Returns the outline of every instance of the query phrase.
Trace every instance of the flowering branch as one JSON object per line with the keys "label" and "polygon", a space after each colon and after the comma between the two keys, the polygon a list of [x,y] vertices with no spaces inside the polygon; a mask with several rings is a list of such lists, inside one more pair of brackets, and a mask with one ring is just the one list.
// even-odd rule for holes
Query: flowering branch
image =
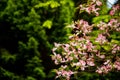
{"label": "flowering branch", "polygon": [[[68,43],[64,44],[55,43],[55,47],[52,50],[54,55],[52,55],[52,60],[54,60],[55,64],[58,65],[58,64],[62,66],[60,68],[56,70],[57,76],[56,78],[60,77],[64,77],[68,80],[70,80],[70,76],[74,74],[78,73],[78,71],[87,71],[89,67],[94,67],[94,71],[100,74],[104,74],[109,72],[113,70],[113,69],[118,70],[120,70],[120,44],[119,46],[120,41],[120,37],[119,38],[119,39],[114,38],[115,35],[120,36],[120,26],[120,22],[116,19],[112,19],[108,22],[106,23],[102,21],[98,24],[94,24],[90,25],[89,24],[88,22],[82,19],[75,22],[71,25],[71,29],[72,28],[74,33],[73,34],[69,39],[70,40]],[[92,0],[92,2],[84,7],[82,6],[84,5],[80,5],[81,10],[83,10],[89,13],[90,14],[95,13],[97,17],[98,15],[97,9],[98,10],[101,8],[96,8],[96,6],[100,6],[103,4],[98,0]],[[117,7],[113,7],[113,9],[114,11],[118,9],[120,6],[117,5]],[[110,14],[111,16],[111,13]],[[95,33],[96,32],[98,33]]]}

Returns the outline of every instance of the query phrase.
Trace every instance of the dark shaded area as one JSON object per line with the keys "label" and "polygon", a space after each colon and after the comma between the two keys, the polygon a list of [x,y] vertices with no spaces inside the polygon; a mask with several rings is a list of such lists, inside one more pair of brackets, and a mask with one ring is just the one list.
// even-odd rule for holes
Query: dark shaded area
{"label": "dark shaded area", "polygon": [[[54,79],[55,75],[55,73],[51,74],[51,70],[57,68],[53,61],[52,62],[51,57],[52,51],[51,51],[54,42],[62,42],[66,41],[66,35],[68,32],[64,29],[65,25],[64,23],[70,23],[74,14],[74,12],[72,13],[70,12],[73,11],[74,7],[69,4],[75,4],[71,1],[69,1],[63,0],[64,4],[59,1],[60,0],[57,1],[55,0],[56,3],[60,4],[60,6],[54,6],[54,3],[51,3],[52,0],[51,1],[47,1],[43,0],[42,1],[36,0],[30,0],[32,1],[24,0],[15,1],[13,0],[1,0],[0,3],[0,79],[5,80],[43,80],[48,79],[46,80]],[[46,23],[44,22],[49,20],[53,24],[51,25],[48,22],[46,27],[42,25]],[[37,9],[35,6],[40,4],[41,5],[42,4],[46,6],[37,7]],[[52,27],[50,29],[49,26],[51,26]],[[72,14],[67,15],[68,13]],[[53,6],[54,8],[50,7]]]}

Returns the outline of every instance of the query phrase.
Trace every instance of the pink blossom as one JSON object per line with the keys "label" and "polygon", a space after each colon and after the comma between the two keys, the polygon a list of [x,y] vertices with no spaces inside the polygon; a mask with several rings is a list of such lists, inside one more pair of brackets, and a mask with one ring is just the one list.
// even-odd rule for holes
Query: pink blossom
{"label": "pink blossom", "polygon": [[69,49],[70,45],[69,44],[65,44],[62,46],[65,51],[65,52],[69,52]]}
{"label": "pink blossom", "polygon": [[96,71],[97,73],[102,74],[102,71],[99,67]]}
{"label": "pink blossom", "polygon": [[116,19],[111,19],[109,23],[107,24],[111,26],[112,25],[118,22]]}
{"label": "pink blossom", "polygon": [[61,46],[62,45],[58,43],[54,43],[55,47],[57,48]]}
{"label": "pink blossom", "polygon": [[116,45],[113,45],[112,52],[114,54],[118,52],[116,51],[120,51],[120,46]]}
{"label": "pink blossom", "polygon": [[52,60],[56,61],[55,62],[55,64],[59,64],[59,62],[62,62],[62,58],[60,54],[54,54],[56,55],[52,56]]}
{"label": "pink blossom", "polygon": [[94,59],[90,58],[88,59],[87,60],[87,64],[90,66],[95,66],[94,61]]}
{"label": "pink blossom", "polygon": [[100,51],[97,51],[96,54],[96,56],[102,59],[106,58],[105,57],[105,55],[104,54],[100,54]]}
{"label": "pink blossom", "polygon": [[109,27],[108,26],[105,22],[101,21],[98,25],[97,23],[97,27],[101,30],[105,30]]}
{"label": "pink blossom", "polygon": [[[72,71],[77,71],[81,70],[82,71],[94,68],[90,68],[94,66],[96,70],[93,70],[100,74],[105,74],[109,72],[114,69],[116,70],[120,70],[120,63],[119,54],[120,50],[119,41],[120,40],[116,38],[111,39],[111,36],[115,34],[114,33],[119,37],[119,32],[115,33],[116,32],[116,31],[120,31],[120,25],[119,20],[115,19],[111,19],[108,23],[106,22],[101,21],[99,24],[92,24],[91,22],[91,26],[87,21],[85,21],[82,19],[78,21],[77,21],[71,25],[72,29],[74,29],[75,33],[72,36],[67,43],[68,44],[63,44],[55,43],[55,47],[52,49],[54,56],[53,54],[52,59],[56,65],[61,65],[60,68],[57,69],[57,77],[59,77],[61,76],[66,78],[66,80],[70,80],[70,76],[76,73]],[[97,17],[99,14],[98,10],[100,10],[99,6],[103,5],[102,4],[99,0],[91,0],[91,3],[87,5],[80,5],[81,10],[83,10],[89,13],[90,14],[95,14]],[[118,6],[114,6],[110,14],[113,15],[112,17],[110,18],[114,17],[114,14],[116,14],[117,10],[119,10],[120,7]],[[98,35],[96,39],[96,37],[97,33],[94,37],[94,31],[98,31]],[[105,46],[110,46],[109,48],[103,47]],[[94,40],[97,42],[99,43],[95,43]],[[104,48],[103,50],[101,49]],[[113,9],[113,13],[112,11]],[[114,47],[111,47],[112,46]]]}
{"label": "pink blossom", "polygon": [[118,70],[120,70],[120,61],[115,61],[114,66],[113,64],[114,68],[116,68]]}
{"label": "pink blossom", "polygon": [[96,8],[96,6],[101,6],[103,4],[98,0],[97,0],[95,4],[95,1],[93,1],[93,3],[89,5],[84,6],[80,5],[80,10],[86,11],[86,12],[90,14],[93,13],[97,16],[100,14],[96,11],[100,10],[100,8]]}
{"label": "pink blossom", "polygon": [[102,65],[104,66],[98,67],[99,68],[95,71],[100,74],[103,73],[107,73],[112,70],[112,65],[108,64],[106,65]]}
{"label": "pink blossom", "polygon": [[96,14],[94,15],[99,16],[99,13],[97,12],[94,13]]}
{"label": "pink blossom", "polygon": [[111,10],[109,14],[112,16],[115,14],[115,10]]}
{"label": "pink blossom", "polygon": [[107,65],[110,61],[111,60],[108,60],[102,64]]}
{"label": "pink blossom", "polygon": [[99,55],[99,58],[104,59],[105,57],[105,55]]}
{"label": "pink blossom", "polygon": [[85,70],[85,68],[86,62],[82,60],[79,60],[80,64],[81,70]]}
{"label": "pink blossom", "polygon": [[116,19],[111,19],[108,24],[108,25],[110,28],[119,32],[120,30],[120,22]]}
{"label": "pink blossom", "polygon": [[92,26],[89,25],[87,21],[81,20],[77,21],[79,22],[75,22],[75,26],[76,27],[72,28],[76,30],[74,31],[78,34],[75,35],[79,35],[80,34],[76,32],[79,32],[83,33],[83,35],[85,35],[91,32],[92,30]]}
{"label": "pink blossom", "polygon": [[86,34],[91,32],[92,28],[88,23],[87,21],[80,20],[81,30],[84,31],[82,32]]}
{"label": "pink blossom", "polygon": [[67,57],[69,58],[66,60],[71,61],[73,60],[73,57]]}
{"label": "pink blossom", "polygon": [[83,60],[79,60],[80,64],[80,65],[85,66],[86,64],[87,63]]}
{"label": "pink blossom", "polygon": [[101,6],[102,4],[103,3],[98,0],[96,0],[96,2],[97,6]]}
{"label": "pink blossom", "polygon": [[101,34],[99,34],[96,40],[96,42],[100,42],[98,43],[102,44],[104,43],[107,42],[106,37]]}
{"label": "pink blossom", "polygon": [[114,6],[113,7],[114,10],[119,10],[120,9],[120,5],[118,4]]}
{"label": "pink blossom", "polygon": [[88,51],[92,51],[94,48],[93,44],[88,40],[87,39],[86,46]]}
{"label": "pink blossom", "polygon": [[92,7],[89,7],[85,9],[87,13],[88,12],[90,14],[92,9],[90,8]]}
{"label": "pink blossom", "polygon": [[56,78],[60,77],[61,76],[66,77],[67,80],[70,80],[70,76],[75,73],[70,70],[68,71],[63,70],[59,70],[58,72],[57,70],[57,74]]}
{"label": "pink blossom", "polygon": [[52,49],[53,52],[57,50],[56,46],[55,48]]}
{"label": "pink blossom", "polygon": [[120,5],[119,4],[114,6],[113,5],[112,9],[109,14],[112,16],[114,15],[117,10],[120,10]]}
{"label": "pink blossom", "polygon": [[86,8],[86,12],[90,13],[89,14],[94,11],[96,11],[95,6],[97,5],[93,4],[95,5],[88,5],[90,6]]}
{"label": "pink blossom", "polygon": [[78,66],[82,69],[80,70],[85,70],[86,64],[87,63],[83,60],[79,60],[79,62],[75,63],[73,63],[73,66]]}

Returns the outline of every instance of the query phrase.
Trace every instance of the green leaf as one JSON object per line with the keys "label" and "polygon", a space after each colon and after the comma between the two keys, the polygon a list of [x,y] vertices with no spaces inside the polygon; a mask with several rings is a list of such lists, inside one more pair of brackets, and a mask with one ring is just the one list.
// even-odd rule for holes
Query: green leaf
{"label": "green leaf", "polygon": [[57,7],[61,5],[59,3],[55,1],[51,1],[50,7],[52,8],[56,8]]}
{"label": "green leaf", "polygon": [[16,55],[14,54],[10,54],[9,51],[8,51],[5,49],[1,49],[0,51],[1,55],[1,59],[2,59],[6,62],[8,62],[10,59],[13,63],[16,59]]}
{"label": "green leaf", "polygon": [[50,29],[52,25],[52,21],[51,20],[47,20],[43,23],[43,27],[45,27],[49,29]]}
{"label": "green leaf", "polygon": [[37,40],[33,37],[30,37],[28,43],[28,48],[31,49],[31,48],[36,49],[38,48],[38,44],[39,44]]}
{"label": "green leaf", "polygon": [[27,80],[37,80],[31,76],[29,76],[28,75]]}
{"label": "green leaf", "polygon": [[46,76],[42,69],[40,67],[36,67],[34,70],[34,72],[43,77],[45,77]]}
{"label": "green leaf", "polygon": [[46,7],[50,4],[50,1],[49,1],[45,3],[41,3],[41,2],[33,7],[36,7],[34,8]]}
{"label": "green leaf", "polygon": [[35,4],[35,8],[46,7],[48,7],[50,5],[51,8],[55,8],[61,5],[57,2],[55,1],[48,1],[45,3],[40,3],[36,5]]}
{"label": "green leaf", "polygon": [[101,46],[107,51],[109,51],[111,48],[111,46],[107,45],[109,46],[105,45],[107,46]]}
{"label": "green leaf", "polygon": [[120,43],[118,40],[116,40],[113,39],[112,38],[111,43],[118,44]]}
{"label": "green leaf", "polygon": [[94,18],[93,18],[92,22],[95,23],[99,23],[101,21],[108,22],[111,17],[109,16],[111,15],[102,15],[98,16]]}

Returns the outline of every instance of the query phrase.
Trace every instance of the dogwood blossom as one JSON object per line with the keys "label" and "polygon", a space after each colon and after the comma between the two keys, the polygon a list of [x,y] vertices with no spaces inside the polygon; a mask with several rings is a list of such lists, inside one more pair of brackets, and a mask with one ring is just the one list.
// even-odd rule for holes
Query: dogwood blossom
{"label": "dogwood blossom", "polygon": [[91,4],[83,6],[84,5],[80,5],[80,10],[85,10],[87,13],[92,14],[92,13],[96,15],[97,16],[99,16],[98,10],[99,10],[101,9],[96,6],[101,6],[102,4],[102,2],[98,0],[92,0],[91,3]]}
{"label": "dogwood blossom", "polygon": [[106,42],[107,42],[107,40],[105,36],[102,35],[104,34],[99,34],[97,38],[96,37],[96,42],[100,42],[98,43],[103,44]]}
{"label": "dogwood blossom", "polygon": [[[70,76],[75,74],[79,71],[85,71],[89,69],[89,67],[93,67],[95,69],[94,71],[100,74],[106,74],[113,70],[113,69],[120,70],[120,47],[119,42],[120,44],[119,38],[118,40],[120,33],[120,24],[119,20],[115,18],[111,18],[108,22],[100,21],[100,23],[96,24],[91,24],[91,25],[86,21],[82,19],[79,20],[75,22],[71,25],[71,27],[73,30],[73,35],[69,37],[69,41],[66,43],[62,44],[58,43],[54,43],[55,47],[51,50],[53,51],[52,59],[56,65],[61,65],[60,68],[59,68],[56,70],[57,76],[56,78],[60,77],[64,77],[68,80],[70,80]],[[102,5],[101,1],[97,0],[91,0],[91,3],[87,5],[80,5],[80,10],[83,10],[91,14],[93,13],[98,16],[99,15],[98,10],[101,8],[98,8]],[[119,5],[117,5],[113,7],[113,13],[110,13],[110,15],[114,16],[115,13],[120,7]],[[96,33],[93,33],[97,31],[97,35]],[[116,36],[118,36],[117,40],[116,37]],[[115,34],[116,33],[118,34]],[[114,39],[111,39],[112,38]]]}
{"label": "dogwood blossom", "polygon": [[112,16],[116,13],[115,12],[120,10],[120,5],[118,4],[114,6],[113,5],[112,9],[109,14]]}

